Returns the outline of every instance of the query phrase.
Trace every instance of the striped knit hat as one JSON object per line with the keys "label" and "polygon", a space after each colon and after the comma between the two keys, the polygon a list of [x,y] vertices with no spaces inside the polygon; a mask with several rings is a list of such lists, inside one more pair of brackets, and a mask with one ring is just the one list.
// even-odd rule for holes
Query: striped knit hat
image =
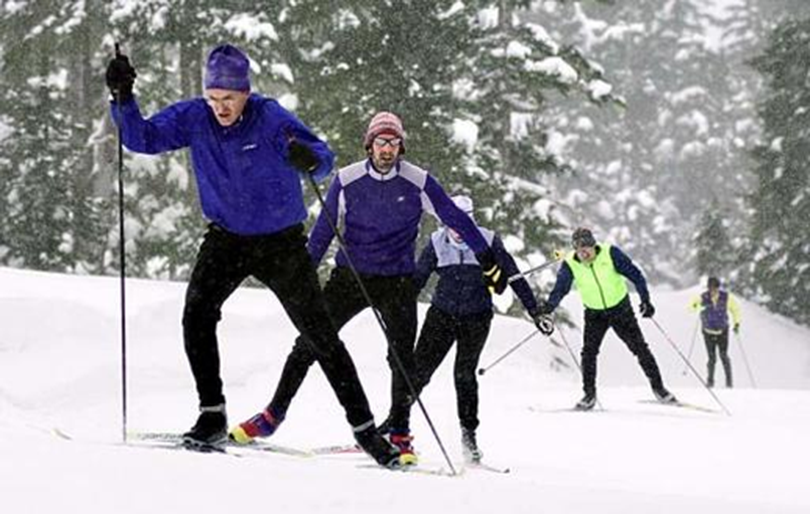
{"label": "striped knit hat", "polygon": [[383,111],[376,114],[370,122],[364,138],[364,147],[369,150],[374,139],[379,136],[385,134],[400,138],[402,142],[400,146],[401,152],[404,152],[404,146],[405,134],[402,123],[399,117],[390,112]]}

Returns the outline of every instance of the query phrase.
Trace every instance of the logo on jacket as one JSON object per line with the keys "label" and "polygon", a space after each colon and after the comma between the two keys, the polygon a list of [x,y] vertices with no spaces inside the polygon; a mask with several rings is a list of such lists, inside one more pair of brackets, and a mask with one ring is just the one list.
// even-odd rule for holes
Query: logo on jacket
{"label": "logo on jacket", "polygon": [[247,144],[243,146],[243,151],[249,151],[258,148],[258,144],[254,143],[250,143],[252,144]]}

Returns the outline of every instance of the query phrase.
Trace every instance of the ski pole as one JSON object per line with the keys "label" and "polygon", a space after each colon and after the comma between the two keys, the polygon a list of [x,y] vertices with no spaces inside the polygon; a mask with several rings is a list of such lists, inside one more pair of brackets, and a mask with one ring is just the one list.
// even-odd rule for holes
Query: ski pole
{"label": "ski pole", "polygon": [[[567,350],[572,360],[577,368],[579,372],[581,377],[583,376],[582,371],[581,365],[563,333],[562,330],[558,330],[558,333],[563,343],[563,345]],[[555,341],[554,338],[550,337],[553,343],[559,346],[561,345]]]}
{"label": "ski pole", "polygon": [[561,260],[564,256],[563,252],[559,250],[555,250],[553,255],[553,259],[547,262],[511,276],[507,279],[507,283],[510,284],[520,279],[525,278],[531,274],[551,266],[555,264]]}
{"label": "ski pole", "polygon": [[665,331],[661,325],[653,318],[649,318],[677,353],[684,361],[688,367],[699,381],[710,394],[727,415],[731,416],[731,413],[712,390],[701,377],[689,361]]}
{"label": "ski pole", "polygon": [[[584,380],[584,374],[580,363],[577,359],[571,347],[563,333],[560,329],[558,333],[572,360],[575,364],[580,373],[580,377]],[[603,407],[597,396],[596,403],[601,411],[605,409]]]}
{"label": "ski pole", "polygon": [[[690,345],[686,359],[691,362],[691,356],[693,351],[700,322],[700,319],[696,320]],[[686,376],[688,368],[685,365],[681,374]]]}
{"label": "ski pole", "polygon": [[742,341],[738,333],[735,332],[735,337],[738,343],[738,346],[747,370],[753,388],[757,388],[754,378],[753,374],[751,369],[745,352],[743,348]]}
{"label": "ski pole", "polygon": [[[122,387],[122,433],[123,443],[127,442],[127,384],[126,345],[126,294],[125,290],[126,278],[125,240],[124,225],[124,199],[123,176],[123,154],[122,129],[119,122],[117,133],[118,139],[117,143],[118,157],[118,189],[119,241],[120,275],[120,283],[121,349],[122,360],[121,365]],[[116,105],[120,121],[121,113],[121,102],[120,95],[116,94]],[[115,58],[121,57],[120,46],[116,41],[115,46]]]}
{"label": "ski pole", "polygon": [[497,359],[489,365],[478,369],[478,374],[483,375],[490,369],[506,358],[509,355],[515,351],[524,344],[534,337],[534,336],[540,332],[536,329],[535,329],[518,343],[512,347]]}
{"label": "ski pole", "polygon": [[305,173],[312,189],[317,198],[325,218],[334,234],[338,245],[345,255],[347,264],[352,273],[365,300],[371,309],[379,326],[382,330],[391,356],[398,370],[401,374],[414,402],[417,403],[437,443],[452,474],[457,476],[457,472],[423,403],[411,380],[393,343],[385,323],[379,311],[376,307],[364,283],[351,258],[344,238],[338,229],[336,224],[327,211],[325,201],[311,173]]}

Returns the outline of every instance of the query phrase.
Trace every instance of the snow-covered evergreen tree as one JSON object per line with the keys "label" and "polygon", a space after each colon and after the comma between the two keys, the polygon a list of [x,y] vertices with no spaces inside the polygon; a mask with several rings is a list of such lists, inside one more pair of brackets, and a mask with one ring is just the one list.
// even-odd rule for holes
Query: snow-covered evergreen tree
{"label": "snow-covered evergreen tree", "polygon": [[541,119],[552,92],[581,92],[577,101],[608,100],[610,95],[596,95],[592,89],[600,74],[578,53],[552,40],[540,24],[524,24],[516,14],[527,2],[479,2],[467,5],[451,1],[410,0],[397,3],[396,10],[386,3],[373,4],[349,0],[331,3],[331,13],[313,17],[312,12],[323,13],[322,1],[301,1],[290,7],[279,30],[296,27],[299,59],[290,58],[295,76],[295,90],[303,118],[312,120],[324,130],[342,166],[365,155],[360,142],[368,121],[376,110],[390,110],[402,115],[408,135],[406,157],[433,172],[448,191],[471,193],[479,208],[479,222],[504,235],[511,250],[533,264],[547,258],[558,245],[554,202],[543,182],[547,173],[558,167]]}
{"label": "snow-covered evergreen tree", "polygon": [[500,189],[486,184],[481,195],[492,208],[491,220],[500,230],[517,236],[526,243],[528,253],[537,248],[545,248],[546,255],[550,254],[554,234],[567,242],[568,234],[560,231],[565,214],[559,212],[558,199],[550,198],[549,175],[566,172],[557,154],[557,142],[549,131],[549,107],[564,96],[569,97],[572,103],[600,106],[616,102],[609,85],[603,80],[602,70],[575,48],[551,37],[544,20],[528,21],[526,2],[516,1],[480,2],[474,20],[473,58],[464,78],[456,83],[460,108],[457,118],[476,127],[476,138],[470,142],[470,152],[465,160],[467,173],[489,175],[488,181],[500,184]]}
{"label": "snow-covered evergreen tree", "polygon": [[617,94],[626,99],[627,108],[618,117],[586,107],[566,105],[555,118],[555,128],[565,145],[565,160],[576,172],[560,181],[558,188],[573,208],[572,216],[596,228],[642,263],[653,281],[684,285],[694,279],[685,257],[693,239],[693,229],[703,208],[713,195],[729,201],[741,197],[743,168],[730,157],[743,151],[734,145],[736,120],[728,100],[733,97],[728,68],[715,34],[722,32],[719,23],[701,0],[645,1],[607,5],[579,2],[572,3],[544,2],[542,14],[555,19],[554,27],[560,38],[574,41],[590,57],[600,63]]}
{"label": "snow-covered evergreen tree", "polygon": [[727,213],[721,207],[718,200],[714,199],[703,212],[696,228],[693,248],[696,272],[701,276],[717,276],[726,277],[735,262],[735,252],[728,232],[730,223]]}
{"label": "snow-covered evergreen tree", "polygon": [[785,21],[769,37],[765,52],[752,61],[754,66],[765,78],[768,92],[758,105],[763,124],[763,143],[752,152],[756,163],[757,186],[751,198],[751,205],[754,211],[749,254],[752,260],[747,286],[766,305],[774,311],[787,315],[806,324],[810,322],[810,229],[806,221],[810,215],[810,91],[807,87],[807,78],[810,73],[810,19]]}
{"label": "snow-covered evergreen tree", "polygon": [[[268,20],[268,12],[277,12],[276,8],[266,9],[249,2],[230,2],[226,5],[212,1],[167,3],[161,0],[145,0],[136,4],[126,3],[113,6],[111,14],[124,47],[138,73],[134,90],[143,114],[149,116],[172,103],[202,94],[202,80],[206,54],[215,46],[226,40],[243,47],[254,61],[254,88],[259,91],[269,75],[264,66],[276,53],[267,50],[277,38],[274,27]],[[125,177],[127,265],[132,275],[176,279],[188,276],[204,225],[198,202],[194,178],[187,151],[178,151],[152,157],[125,152]],[[110,226],[112,244],[107,261],[114,267],[116,262],[111,253],[117,251],[117,227]]]}
{"label": "snow-covered evergreen tree", "polygon": [[9,265],[46,270],[96,272],[101,269],[104,232],[101,210],[104,200],[93,197],[93,177],[88,163],[92,161],[92,152],[86,143],[93,126],[92,115],[100,86],[94,84],[90,65],[94,57],[92,35],[102,22],[98,12],[100,1],[40,2],[18,3],[5,9],[0,17],[0,44],[2,48],[2,71],[0,75],[0,109],[11,134],[0,142],[0,183],[0,240],[5,242],[0,252],[0,262]]}

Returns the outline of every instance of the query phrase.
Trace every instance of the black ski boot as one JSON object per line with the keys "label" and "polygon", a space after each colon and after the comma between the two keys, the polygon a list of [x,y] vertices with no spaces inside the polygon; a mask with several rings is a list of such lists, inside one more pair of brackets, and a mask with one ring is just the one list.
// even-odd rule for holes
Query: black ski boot
{"label": "black ski boot", "polygon": [[228,434],[227,418],[224,403],[216,406],[204,406],[200,407],[200,414],[196,423],[189,431],[183,434],[183,442],[190,447],[197,447],[201,448],[218,446],[227,440]]}
{"label": "black ski boot", "polygon": [[390,443],[378,432],[376,426],[372,423],[367,427],[354,433],[355,438],[360,447],[380,465],[387,468],[396,469],[400,467],[400,451]]}
{"label": "black ski boot", "polygon": [[592,410],[596,403],[596,396],[595,392],[593,393],[586,393],[582,399],[575,405],[575,409],[578,410],[585,411]]}
{"label": "black ski boot", "polygon": [[464,459],[467,463],[477,464],[481,462],[483,456],[483,452],[477,446],[475,430],[471,429],[462,428],[462,447]]}
{"label": "black ski boot", "polygon": [[677,398],[673,394],[663,387],[659,389],[654,389],[653,391],[656,398],[660,403],[667,404],[677,404],[678,402]]}

